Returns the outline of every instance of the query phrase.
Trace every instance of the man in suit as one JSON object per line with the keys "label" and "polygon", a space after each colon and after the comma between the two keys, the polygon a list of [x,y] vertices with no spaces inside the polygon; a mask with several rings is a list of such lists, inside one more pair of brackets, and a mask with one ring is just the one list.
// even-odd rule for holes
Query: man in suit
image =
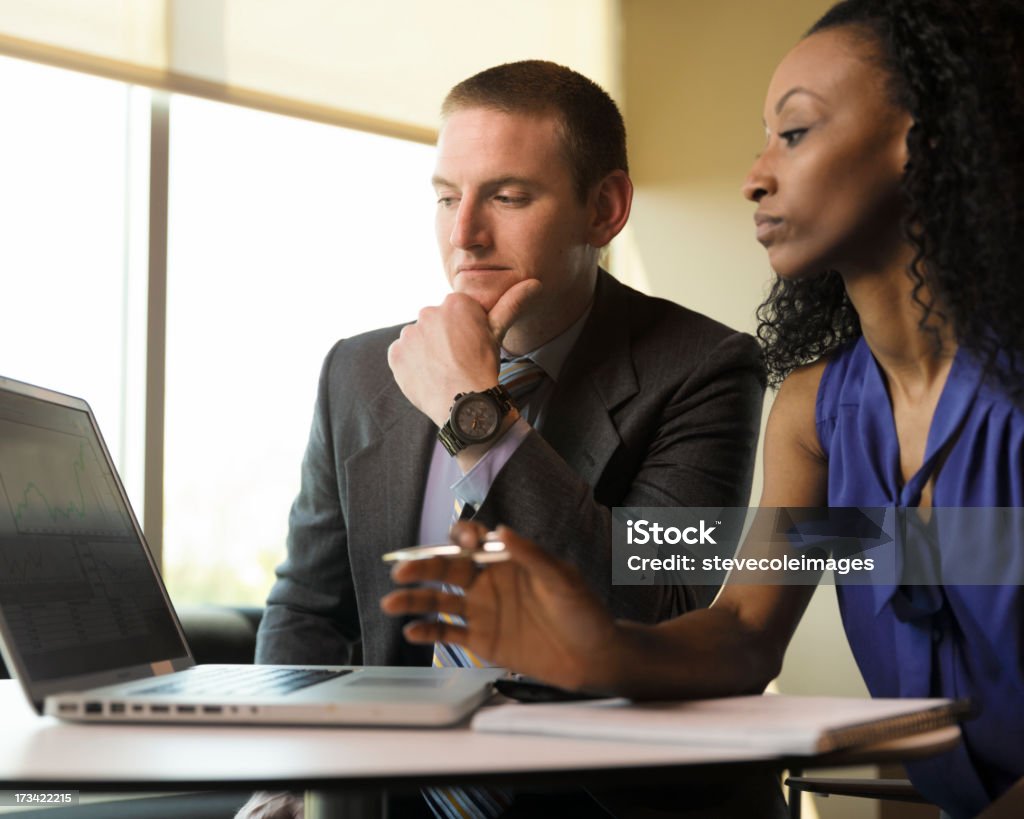
{"label": "man in suit", "polygon": [[[299,493],[291,512],[287,559],[279,568],[258,635],[257,661],[283,663],[430,664],[432,651],[403,642],[399,624],[381,613],[378,601],[392,587],[381,554],[404,546],[444,540],[453,517],[470,515],[490,526],[504,522],[580,567],[586,579],[620,617],[652,622],[710,602],[709,588],[611,586],[611,506],[744,506],[748,499],[764,387],[758,348],[751,338],[667,301],[647,297],[621,284],[598,267],[598,254],[626,224],[632,199],[622,118],[609,95],[583,76],[550,63],[527,61],[486,70],[453,88],[444,104],[435,177],[437,239],[452,292],[441,305],[422,310],[416,323],[369,333],[339,342],[325,360]],[[385,248],[381,268],[372,275],[387,276]]]}

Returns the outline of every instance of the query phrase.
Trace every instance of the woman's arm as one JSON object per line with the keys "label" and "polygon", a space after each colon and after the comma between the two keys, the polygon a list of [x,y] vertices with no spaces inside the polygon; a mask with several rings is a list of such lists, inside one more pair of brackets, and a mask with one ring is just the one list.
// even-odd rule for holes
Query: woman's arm
{"label": "woman's arm", "polygon": [[[455,641],[495,663],[564,687],[624,695],[639,699],[717,696],[761,691],[780,669],[785,649],[812,594],[813,587],[727,583],[713,605],[654,626],[614,621],[571,566],[546,554],[541,547],[504,528],[498,530],[511,559],[479,571],[470,560],[436,559],[398,564],[392,576],[400,584],[440,582],[465,588],[464,597],[422,587],[396,590],[382,600],[384,611],[396,615],[446,612],[464,618],[465,625],[419,620],[406,626],[405,635],[413,642]],[[816,439],[814,411],[821,364],[793,373],[782,386],[772,409],[765,438],[765,478],[761,506],[820,507],[826,504],[826,464]],[[482,532],[466,523],[452,531],[458,543],[470,547],[477,545]]]}

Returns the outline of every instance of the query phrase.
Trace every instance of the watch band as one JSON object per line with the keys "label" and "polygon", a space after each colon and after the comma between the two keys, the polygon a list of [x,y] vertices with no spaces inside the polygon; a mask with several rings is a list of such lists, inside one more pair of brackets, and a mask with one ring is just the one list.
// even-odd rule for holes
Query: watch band
{"label": "watch band", "polygon": [[[449,412],[449,417],[438,431],[437,437],[450,455],[455,456],[472,443],[483,443],[494,438],[501,426],[501,422],[514,406],[514,402],[510,393],[504,385],[499,384],[486,390],[480,392],[460,393],[455,396]],[[467,441],[461,438],[451,421],[454,409],[459,400],[470,395],[486,396],[493,401],[497,409],[499,422],[491,436],[484,439],[473,441]]]}
{"label": "watch band", "polygon": [[514,402],[511,393],[503,384],[499,384],[483,392],[492,396],[498,404],[500,417],[503,419],[514,407]]}
{"label": "watch band", "polygon": [[437,437],[449,454],[454,457],[468,445],[460,440],[455,434],[449,419],[445,421],[444,425],[438,430]]}

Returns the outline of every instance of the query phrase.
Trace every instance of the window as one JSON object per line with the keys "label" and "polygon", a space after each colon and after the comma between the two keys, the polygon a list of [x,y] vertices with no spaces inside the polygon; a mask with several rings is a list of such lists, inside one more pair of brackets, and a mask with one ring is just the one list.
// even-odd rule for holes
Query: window
{"label": "window", "polygon": [[4,315],[0,325],[0,374],[86,398],[92,405],[137,511],[141,513],[145,270],[138,265],[146,243],[129,205],[140,195],[128,170],[146,150],[137,137],[139,111],[148,116],[146,93],[116,82],[0,57],[0,106],[5,120],[0,155],[0,268],[3,272]]}
{"label": "window", "polygon": [[[414,319],[420,306],[439,302],[447,291],[433,236],[432,147],[182,96],[171,97],[170,113],[163,568],[174,602],[262,603],[284,551],[288,510],[296,493],[321,362],[334,340],[370,329]],[[0,374],[83,396],[92,404],[138,516],[142,520],[145,414],[150,92],[130,85],[0,57],[0,102],[6,121],[0,154],[0,266],[3,270],[5,315],[0,325]]]}
{"label": "window", "polygon": [[336,339],[415,318],[419,307],[441,301],[447,289],[433,236],[432,147],[181,96],[171,101],[168,267],[164,570],[175,601],[263,604],[275,566],[283,558],[288,511],[299,485],[299,470],[310,424],[318,376],[324,356]]}

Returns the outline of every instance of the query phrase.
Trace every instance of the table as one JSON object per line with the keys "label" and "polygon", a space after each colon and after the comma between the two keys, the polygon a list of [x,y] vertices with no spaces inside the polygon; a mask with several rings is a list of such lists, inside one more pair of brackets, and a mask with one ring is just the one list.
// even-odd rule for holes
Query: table
{"label": "table", "polygon": [[33,788],[145,791],[232,790],[253,789],[376,790],[456,781],[543,785],[640,783],[724,780],[742,771],[853,764],[901,759],[940,752],[959,742],[959,729],[949,728],[882,746],[812,758],[786,759],[742,749],[476,733],[463,726],[445,729],[408,729],[182,725],[74,724],[36,715],[14,681],[0,681],[0,789]]}

